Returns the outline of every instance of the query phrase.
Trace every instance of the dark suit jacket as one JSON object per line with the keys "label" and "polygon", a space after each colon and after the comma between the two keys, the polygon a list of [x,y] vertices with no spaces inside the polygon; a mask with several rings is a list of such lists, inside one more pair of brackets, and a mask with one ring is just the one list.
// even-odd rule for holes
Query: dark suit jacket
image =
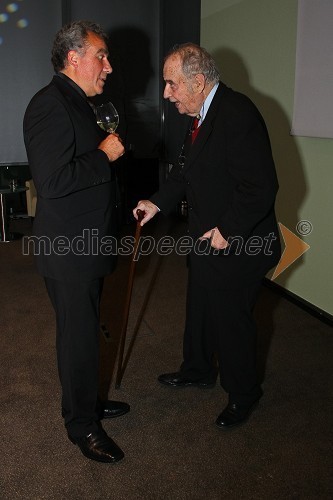
{"label": "dark suit jacket", "polygon": [[50,84],[35,95],[29,104],[24,117],[24,136],[29,164],[38,195],[37,209],[34,225],[34,235],[45,243],[45,247],[34,242],[38,271],[46,277],[62,280],[82,279],[87,280],[106,275],[113,270],[115,263],[115,256],[110,255],[110,247],[101,253],[99,246],[103,236],[116,236],[116,182],[114,172],[114,166],[110,166],[107,155],[96,147],[107,135],[97,125],[94,113],[87,100],[65,80],[55,75]]}
{"label": "dark suit jacket", "polygon": [[195,241],[207,231],[217,226],[224,238],[233,243],[224,251],[207,250],[207,243],[203,244],[189,255],[192,274],[192,279],[210,288],[231,287],[255,281],[263,277],[278,261],[280,256],[279,235],[274,210],[275,197],[278,189],[278,184],[267,130],[263,119],[256,107],[247,97],[230,89],[220,82],[219,86],[193,145],[189,151],[183,168],[177,165],[172,170],[167,181],[151,199],[163,212],[169,213],[185,194],[189,210],[189,234]]}

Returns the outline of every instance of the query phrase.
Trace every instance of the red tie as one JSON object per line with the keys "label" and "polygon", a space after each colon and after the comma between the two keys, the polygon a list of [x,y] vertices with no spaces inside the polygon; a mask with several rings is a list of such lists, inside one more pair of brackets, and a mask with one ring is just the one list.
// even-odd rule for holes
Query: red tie
{"label": "red tie", "polygon": [[199,131],[198,122],[199,124],[199,119],[196,115],[196,118],[195,116],[192,123],[191,134],[191,143],[193,144]]}

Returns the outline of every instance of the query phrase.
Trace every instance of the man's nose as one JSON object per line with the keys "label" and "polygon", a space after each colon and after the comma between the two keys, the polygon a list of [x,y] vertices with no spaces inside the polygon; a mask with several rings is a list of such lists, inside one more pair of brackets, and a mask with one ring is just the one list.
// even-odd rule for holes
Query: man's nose
{"label": "man's nose", "polygon": [[163,96],[166,100],[167,99],[171,96],[171,89],[169,84],[167,82],[165,85]]}
{"label": "man's nose", "polygon": [[106,59],[104,63],[103,71],[108,74],[111,74],[113,70],[111,65],[107,59]]}

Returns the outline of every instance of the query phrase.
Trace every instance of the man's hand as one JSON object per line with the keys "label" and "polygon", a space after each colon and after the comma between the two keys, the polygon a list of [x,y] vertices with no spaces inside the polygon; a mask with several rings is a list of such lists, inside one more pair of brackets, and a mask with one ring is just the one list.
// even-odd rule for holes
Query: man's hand
{"label": "man's hand", "polygon": [[206,239],[210,239],[210,245],[214,248],[220,250],[224,249],[228,246],[228,242],[223,237],[217,227],[216,227],[211,230],[206,232],[204,235],[199,238],[201,240]]}
{"label": "man's hand", "polygon": [[111,134],[110,134],[99,144],[98,149],[99,149],[105,152],[108,157],[109,161],[112,162],[116,160],[121,156],[123,155],[125,151],[122,143],[120,138],[119,138],[118,134],[113,133]]}
{"label": "man's hand", "polygon": [[150,201],[148,200],[141,200],[133,211],[134,218],[135,217],[138,221],[138,216],[136,212],[137,212],[138,209],[144,212],[145,214],[140,224],[142,226],[152,218],[159,210],[157,206]]}

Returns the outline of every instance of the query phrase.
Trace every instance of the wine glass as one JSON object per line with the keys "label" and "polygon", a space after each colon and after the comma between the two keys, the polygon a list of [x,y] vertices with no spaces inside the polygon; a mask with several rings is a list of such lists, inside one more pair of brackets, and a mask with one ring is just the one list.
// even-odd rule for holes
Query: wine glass
{"label": "wine glass", "polygon": [[111,102],[109,102],[96,106],[96,113],[97,123],[102,129],[111,134],[115,132],[119,123],[119,116],[117,110]]}

